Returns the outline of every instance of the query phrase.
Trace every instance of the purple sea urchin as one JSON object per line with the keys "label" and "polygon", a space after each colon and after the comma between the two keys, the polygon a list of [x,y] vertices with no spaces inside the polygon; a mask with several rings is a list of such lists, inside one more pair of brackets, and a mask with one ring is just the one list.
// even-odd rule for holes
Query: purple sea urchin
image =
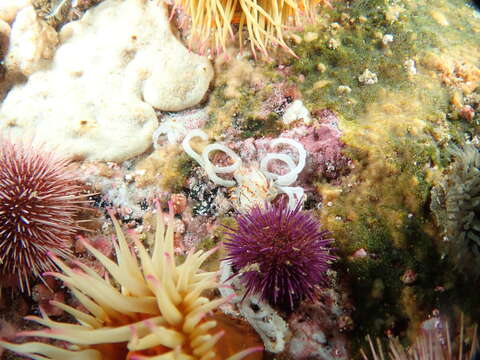
{"label": "purple sea urchin", "polygon": [[241,214],[236,217],[238,228],[227,231],[228,240],[224,244],[228,253],[226,260],[231,262],[234,268],[238,271],[242,281],[246,288],[246,297],[250,294],[259,294],[263,299],[273,305],[286,306],[293,308],[295,302],[305,298],[313,299],[316,285],[326,283],[326,271],[335,257],[331,253],[330,245],[333,240],[329,236],[329,232],[321,229],[319,222],[308,213],[301,210],[300,203],[293,209],[289,208],[286,201],[275,204],[267,204],[263,207],[255,206],[247,214]]}
{"label": "purple sea urchin", "polygon": [[75,173],[69,166],[70,162],[66,159],[60,157],[51,152],[46,152],[41,149],[27,148],[27,144],[15,144],[5,139],[0,138],[0,278],[4,279],[13,276],[18,280],[21,290],[29,289],[28,279],[32,276],[38,276],[44,272],[54,268],[53,262],[47,255],[47,251],[53,251],[58,254],[64,256],[69,254],[69,248],[68,241],[80,228],[75,224],[74,217],[85,202],[85,198],[81,194],[82,188],[76,182]]}

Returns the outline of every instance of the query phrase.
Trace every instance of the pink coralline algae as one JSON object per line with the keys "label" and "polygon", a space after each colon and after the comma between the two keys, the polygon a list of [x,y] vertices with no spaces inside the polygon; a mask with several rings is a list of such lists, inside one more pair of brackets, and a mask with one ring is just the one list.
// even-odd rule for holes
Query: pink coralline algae
{"label": "pink coralline algae", "polygon": [[304,172],[304,176],[318,175],[330,180],[334,180],[348,173],[351,161],[342,152],[344,145],[340,138],[341,134],[338,124],[338,119],[333,112],[327,109],[323,109],[312,113],[317,118],[316,125],[306,127],[305,135],[300,136],[296,139],[301,143],[309,154],[306,167],[307,171]]}
{"label": "pink coralline algae", "polygon": [[[279,137],[290,138],[300,142],[308,153],[305,168],[299,176],[299,185],[308,185],[315,178],[324,178],[330,181],[334,181],[347,174],[350,170],[351,160],[342,153],[345,144],[341,141],[341,132],[338,119],[334,112],[327,109],[323,109],[311,113],[315,118],[314,124],[309,126],[304,125],[295,127],[280,134]],[[260,138],[258,139],[250,138],[243,141],[237,142],[231,146],[241,157],[244,162],[259,163],[264,156],[274,150],[277,153],[289,155],[296,162],[298,162],[298,153],[290,147],[283,147],[271,149],[271,138]],[[288,172],[288,167],[285,163],[278,161],[272,161],[269,165],[269,171],[279,174],[284,174]]]}
{"label": "pink coralline algae", "polygon": [[273,86],[272,93],[270,97],[262,104],[262,107],[258,115],[259,118],[266,119],[272,112],[276,114],[282,116],[289,104],[300,97],[300,93],[297,87],[292,85],[288,85],[284,83],[280,83]]}
{"label": "pink coralline algae", "polygon": [[335,258],[329,248],[332,241],[327,230],[321,230],[319,222],[307,212],[301,210],[301,203],[295,208],[291,210],[284,201],[274,204],[267,204],[253,207],[249,213],[241,214],[236,217],[237,229],[227,228],[227,240],[224,244],[228,254],[226,260],[230,262],[240,278],[246,289],[245,298],[251,294],[259,294],[262,299],[273,305],[292,309],[300,300],[307,299],[314,300],[317,285],[327,285],[327,277],[326,273]]}

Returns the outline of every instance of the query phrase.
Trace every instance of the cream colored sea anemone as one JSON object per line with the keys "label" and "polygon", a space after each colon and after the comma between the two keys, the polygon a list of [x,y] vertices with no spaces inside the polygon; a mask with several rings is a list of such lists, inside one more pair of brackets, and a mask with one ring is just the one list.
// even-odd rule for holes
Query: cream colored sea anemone
{"label": "cream colored sea anemone", "polygon": [[[47,327],[40,330],[23,332],[17,335],[41,337],[71,343],[66,348],[40,342],[28,342],[20,345],[0,340],[0,346],[33,359],[74,360],[137,360],[144,359],[167,360],[203,360],[216,358],[215,345],[223,336],[223,331],[212,333],[217,321],[209,319],[208,313],[227,300],[223,299],[210,300],[202,295],[203,290],[218,288],[216,272],[203,272],[199,267],[216,250],[190,252],[179,266],[175,263],[173,241],[173,212],[171,208],[167,227],[165,227],[161,214],[157,210],[157,225],[153,249],[150,255],[140,240],[135,239],[136,255],[132,254],[118,222],[112,217],[118,240],[113,240],[117,261],[112,261],[86,242],[85,246],[105,268],[109,275],[104,278],[82,263],[76,261],[74,269],[57,257],[50,255],[63,273],[51,273],[65,283],[86,311],[56,301],[51,302],[74,317],[79,324],[64,323],[52,320],[42,310],[42,317],[31,316],[27,318]],[[229,357],[228,360],[239,360],[260,348],[246,350]]]}
{"label": "cream colored sea anemone", "polygon": [[225,50],[227,46],[228,38],[234,39],[233,24],[239,24],[239,42],[241,47],[244,41],[241,29],[246,28],[251,50],[255,56],[257,48],[266,56],[271,45],[278,45],[295,55],[285,42],[284,37],[284,30],[287,25],[299,25],[305,17],[311,17],[313,13],[313,5],[319,2],[319,0],[175,0],[177,5],[180,5],[191,18],[191,31],[190,46],[197,48],[202,53],[206,48],[210,48],[219,53]]}

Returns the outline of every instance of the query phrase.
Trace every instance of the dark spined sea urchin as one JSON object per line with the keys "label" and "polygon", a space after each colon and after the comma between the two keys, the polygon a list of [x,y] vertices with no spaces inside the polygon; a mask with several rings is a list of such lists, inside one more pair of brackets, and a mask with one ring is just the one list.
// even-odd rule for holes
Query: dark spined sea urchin
{"label": "dark spined sea urchin", "polygon": [[293,209],[289,208],[286,201],[275,204],[267,204],[263,207],[258,206],[254,207],[246,214],[236,215],[237,229],[229,228],[226,234],[228,238],[224,245],[228,254],[225,260],[229,261],[238,272],[242,282],[246,288],[245,296],[252,294],[259,294],[262,299],[275,306],[286,306],[292,309],[297,302],[305,298],[313,299],[316,285],[326,285],[326,272],[335,258],[331,253],[330,245],[333,240],[328,231],[321,230],[321,226],[317,220],[307,212],[301,210],[300,204]]}
{"label": "dark spined sea urchin", "polygon": [[57,155],[26,143],[15,143],[0,137],[0,279],[4,281],[12,277],[18,281],[22,291],[29,290],[29,277],[40,276],[43,272],[54,269],[53,261],[46,255],[50,251],[62,255],[69,255],[69,241],[80,228],[75,222],[74,217],[87,201],[81,194],[82,188],[78,183],[69,161]]}

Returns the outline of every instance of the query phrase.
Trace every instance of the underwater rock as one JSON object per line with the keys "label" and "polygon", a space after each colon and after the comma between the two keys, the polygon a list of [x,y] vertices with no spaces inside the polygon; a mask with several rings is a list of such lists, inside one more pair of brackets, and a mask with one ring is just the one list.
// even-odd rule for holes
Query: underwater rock
{"label": "underwater rock", "polygon": [[204,126],[208,119],[208,114],[204,108],[200,109],[189,110],[181,112],[168,113],[160,120],[160,124],[153,135],[153,145],[155,149],[167,144],[180,144],[188,132],[201,127]]}
{"label": "underwater rock", "polygon": [[339,126],[339,120],[335,113],[327,109],[314,111],[318,121],[316,126],[306,127],[304,134],[299,136],[298,141],[303,145],[310,156],[307,162],[306,169],[303,176],[307,179],[313,175],[318,177],[322,177],[329,180],[333,180],[347,174],[350,170],[351,160],[341,152],[345,145],[341,140],[342,132]]}
{"label": "underwater rock", "polygon": [[112,206],[116,208],[122,221],[126,223],[133,223],[141,220],[153,199],[162,197],[162,193],[151,186],[138,187],[138,180],[142,177],[144,172],[141,170],[132,170],[134,163],[129,160],[121,164],[111,163],[104,164],[100,162],[90,162],[82,166],[80,170],[82,177],[82,181],[88,184],[92,184],[94,189],[99,194],[90,198],[94,201],[94,206],[104,210]]}
{"label": "underwater rock", "polygon": [[121,161],[143,153],[151,144],[151,137],[158,124],[154,109],[177,111],[193,106],[202,100],[213,76],[213,70],[207,58],[191,53],[175,38],[170,29],[166,6],[155,2],[108,0],[89,10],[81,20],[64,25],[60,33],[60,43],[50,68],[34,72],[26,83],[17,85],[8,93],[0,110],[0,126],[15,136],[33,136],[53,146],[58,146],[74,157],[92,160]]}
{"label": "underwater rock", "polygon": [[[351,164],[351,160],[342,153],[345,145],[341,139],[342,132],[339,126],[339,120],[337,116],[333,111],[326,109],[316,110],[311,114],[315,120],[313,125],[299,125],[292,128],[281,133],[279,137],[296,140],[305,148],[307,155],[305,168],[299,176],[299,180],[296,184],[304,185],[312,182],[312,179],[319,178],[324,178],[330,181],[335,180],[349,173]],[[267,137],[257,138],[250,138],[230,144],[234,150],[239,154],[244,162],[249,163],[256,163],[261,161],[268,153],[273,151],[270,145],[271,139]],[[295,149],[290,147],[281,146],[275,149],[275,152],[287,155],[296,163],[298,162],[298,154]],[[288,166],[282,162],[273,162],[269,165],[270,171],[280,174],[285,174],[288,170]]]}
{"label": "underwater rock", "polygon": [[305,301],[301,306],[290,318],[288,322],[293,334],[288,346],[288,351],[293,359],[345,360],[349,358],[347,351],[347,339],[345,335],[341,334],[340,327],[340,321],[341,308],[336,301],[338,296],[333,290],[325,290],[322,295],[325,298],[311,303]]}

